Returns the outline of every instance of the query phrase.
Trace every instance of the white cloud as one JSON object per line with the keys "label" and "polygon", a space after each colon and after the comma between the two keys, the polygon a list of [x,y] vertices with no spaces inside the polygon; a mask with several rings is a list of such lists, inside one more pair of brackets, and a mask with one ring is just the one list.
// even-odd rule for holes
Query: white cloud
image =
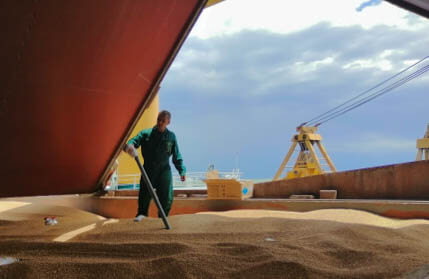
{"label": "white cloud", "polygon": [[386,49],[372,59],[358,59],[342,66],[343,69],[353,69],[372,68],[383,71],[400,70],[405,66],[409,66],[418,61],[419,60],[407,60],[401,63],[405,65],[393,65],[389,59],[394,55],[398,55],[406,53],[405,51],[400,49]]}
{"label": "white cloud", "polygon": [[325,65],[331,64],[334,62],[334,58],[332,57],[328,57],[321,60],[314,61],[308,62],[303,62],[301,61],[295,62],[294,66],[296,66],[294,68],[297,72],[302,74],[315,71],[319,68]]}
{"label": "white cloud", "polygon": [[383,71],[387,71],[391,70],[393,66],[389,60],[383,59],[377,60],[379,59],[363,59],[359,60],[356,60],[343,66],[342,68],[345,69],[350,69],[371,68],[376,68]]}
{"label": "white cloud", "polygon": [[360,12],[355,9],[363,2],[360,0],[337,0],[321,1],[317,0],[307,1],[254,0],[228,0],[217,5],[204,10],[190,35],[202,38],[232,34],[244,30],[267,30],[271,32],[285,34],[299,31],[322,22],[328,22],[334,26],[347,26],[358,25],[367,29],[378,25],[382,25],[396,27],[400,29],[412,30],[423,28],[426,24],[426,20],[417,16],[411,25],[408,19],[410,13],[404,10],[383,1],[380,5],[369,7]]}
{"label": "white cloud", "polygon": [[[213,162],[224,170],[233,167],[234,155],[240,151],[240,166],[248,178],[263,177],[272,177],[289,146],[294,127],[371,87],[427,55],[429,22],[384,2],[378,6],[369,6],[359,13],[355,9],[364,1],[312,1],[314,7],[307,11],[307,1],[228,0],[206,10],[197,25],[192,37],[188,38],[163,83],[160,104],[177,116],[173,128],[183,139],[181,146],[189,170],[200,170]],[[411,160],[415,158],[415,139],[422,136],[422,127],[426,127],[426,114],[429,95],[425,93],[429,79],[429,72],[392,94],[323,125],[322,135],[325,139],[324,143],[338,169],[359,168]],[[420,25],[409,25],[424,21],[426,28],[415,31],[404,30]],[[294,9],[283,7],[284,3],[293,3]],[[378,24],[385,25],[367,30],[362,30]],[[332,28],[333,24],[345,28]],[[238,32],[245,29],[253,31]],[[329,24],[319,24],[324,21]]]}
{"label": "white cloud", "polygon": [[403,63],[405,66],[412,66],[410,65],[414,64],[420,60],[414,59],[412,60],[404,60]]}

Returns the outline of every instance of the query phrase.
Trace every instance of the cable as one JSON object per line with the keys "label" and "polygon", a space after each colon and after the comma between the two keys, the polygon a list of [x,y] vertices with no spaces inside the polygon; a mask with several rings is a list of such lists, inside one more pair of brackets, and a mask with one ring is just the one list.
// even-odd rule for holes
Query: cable
{"label": "cable", "polygon": [[338,117],[346,113],[347,112],[352,110],[374,99],[391,91],[416,78],[428,71],[429,71],[429,65],[428,65],[409,75],[405,77],[391,85],[387,87],[382,89],[371,95],[366,97],[366,98],[359,102],[357,102],[342,109],[342,110],[332,114],[330,116],[326,116],[319,120],[319,121],[321,121],[314,126],[319,126],[324,123],[325,123],[330,120]]}
{"label": "cable", "polygon": [[315,125],[315,126],[319,126],[324,123],[325,123],[330,120],[340,116],[346,113],[347,112],[352,110],[380,96],[390,92],[395,89],[412,80],[423,74],[428,71],[429,71],[429,66],[424,67],[426,68],[420,69],[423,70],[418,73],[414,73],[416,74],[411,77],[409,76],[404,80],[402,80],[396,84],[393,85],[389,88],[383,89],[380,93],[375,95],[370,98],[366,99],[366,100],[355,105],[350,108],[339,113],[323,121],[322,121]]}
{"label": "cable", "polygon": [[332,112],[358,98],[364,95],[378,87],[393,79],[403,73],[414,67],[425,60],[429,58],[429,56],[427,56],[406,68],[389,78],[381,82],[376,85],[352,98],[345,102],[331,109],[324,113],[315,117],[308,121],[301,124],[300,126],[307,125],[311,125],[310,123],[314,122],[315,123],[320,122],[321,118],[322,117]]}
{"label": "cable", "polygon": [[300,125],[310,124],[312,122],[316,122],[320,121],[319,117],[320,118],[333,111],[356,99],[369,92],[389,81],[396,77],[412,68],[427,59],[429,56],[427,56],[410,66],[399,72],[391,77],[363,92],[354,97],[347,101],[324,113]]}
{"label": "cable", "polygon": [[425,68],[429,66],[426,66],[422,68],[403,78],[375,92],[370,95],[363,98],[358,101],[351,104],[335,112],[329,114],[321,118],[319,118],[319,122],[323,121],[325,119],[329,118],[334,115],[340,113],[345,110],[348,110],[348,108],[353,107],[360,103],[364,102],[369,99],[370,99],[374,96],[379,94],[390,87],[394,86],[399,83],[410,78],[411,78],[412,80],[415,75],[419,75],[420,72],[425,72]]}

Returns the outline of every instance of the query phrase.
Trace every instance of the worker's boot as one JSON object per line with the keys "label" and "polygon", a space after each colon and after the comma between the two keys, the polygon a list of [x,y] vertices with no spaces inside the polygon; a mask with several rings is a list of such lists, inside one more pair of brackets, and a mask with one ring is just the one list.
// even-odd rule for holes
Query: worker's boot
{"label": "worker's boot", "polygon": [[134,222],[141,222],[145,217],[146,219],[146,216],[141,214],[139,215],[134,218]]}

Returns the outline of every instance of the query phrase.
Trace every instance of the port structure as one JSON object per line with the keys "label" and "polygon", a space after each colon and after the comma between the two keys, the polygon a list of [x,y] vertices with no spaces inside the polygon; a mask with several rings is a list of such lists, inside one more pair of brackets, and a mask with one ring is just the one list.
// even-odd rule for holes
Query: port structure
{"label": "port structure", "polygon": [[[327,163],[331,172],[336,172],[336,169],[333,163],[321,142],[322,138],[320,134],[317,134],[317,126],[300,126],[296,128],[298,133],[292,137],[292,145],[280,166],[273,179],[273,180],[297,178],[321,174],[325,172],[320,162],[323,160]],[[297,146],[299,146],[300,150],[295,163],[291,170],[287,172],[285,176],[282,179],[281,177]],[[314,146],[318,147],[323,158],[319,159]]]}
{"label": "port structure", "polygon": [[417,152],[416,161],[418,161],[423,160],[423,154],[424,156],[424,160],[428,160],[429,160],[429,125],[428,123],[426,132],[423,138],[421,139],[417,139],[416,148],[417,146]]}

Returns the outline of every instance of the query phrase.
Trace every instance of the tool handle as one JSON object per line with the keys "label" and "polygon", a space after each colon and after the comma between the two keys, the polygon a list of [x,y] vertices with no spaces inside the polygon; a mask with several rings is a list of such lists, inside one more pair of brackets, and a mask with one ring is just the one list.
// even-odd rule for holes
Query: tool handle
{"label": "tool handle", "polygon": [[[138,157],[136,155],[135,159],[141,172],[143,181],[146,186],[148,191],[155,202],[159,212],[161,213],[161,216],[164,224],[167,230],[171,229],[170,225],[163,209],[156,193],[145,170],[142,165]],[[142,187],[142,185],[139,186]]]}

